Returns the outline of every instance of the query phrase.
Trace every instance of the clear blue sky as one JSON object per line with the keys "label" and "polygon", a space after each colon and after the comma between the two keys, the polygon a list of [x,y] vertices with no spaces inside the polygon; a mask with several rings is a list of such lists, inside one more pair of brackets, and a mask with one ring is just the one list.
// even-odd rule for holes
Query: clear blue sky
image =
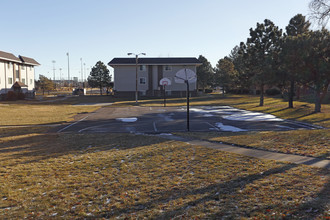
{"label": "clear blue sky", "polygon": [[311,0],[225,0],[163,0],[52,0],[2,0],[1,5],[0,21],[1,19],[0,50],[12,53],[16,56],[20,55],[32,57],[42,65],[36,68],[36,79],[41,74],[53,78],[53,67],[52,60],[55,60],[56,78],[60,76],[59,68],[62,68],[62,77],[67,77],[67,58],[66,53],[70,52],[70,75],[81,77],[80,71],[81,67],[80,57],[86,65],[86,69],[94,65],[99,60],[107,64],[113,57],[127,57],[128,52],[138,53],[143,52],[147,53],[147,57],[179,57],[183,56],[196,57],[203,54],[214,67],[218,60],[229,54],[234,47],[249,36],[249,29],[255,27],[257,22],[262,22],[266,18],[271,20],[283,30],[294,15],[300,13],[306,16],[309,12],[308,4]]}

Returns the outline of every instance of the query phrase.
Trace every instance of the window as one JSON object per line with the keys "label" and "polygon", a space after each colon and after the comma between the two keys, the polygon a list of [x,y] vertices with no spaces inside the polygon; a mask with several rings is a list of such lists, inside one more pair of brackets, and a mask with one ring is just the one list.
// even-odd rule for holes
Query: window
{"label": "window", "polygon": [[22,79],[22,83],[25,84],[26,82],[26,81],[23,77]]}
{"label": "window", "polygon": [[172,66],[169,65],[165,65],[163,69],[165,70],[163,71],[172,71]]}
{"label": "window", "polygon": [[8,69],[10,69],[11,62],[8,62],[8,66],[7,64]]}
{"label": "window", "polygon": [[139,84],[141,85],[145,85],[146,83],[146,77],[140,77],[139,80]]}
{"label": "window", "polygon": [[13,83],[13,79],[10,77],[8,77],[8,84],[12,84]]}
{"label": "window", "polygon": [[31,78],[30,80],[30,85],[34,84],[33,83],[33,80]]}
{"label": "window", "polygon": [[30,72],[32,70],[32,66],[30,66]]}
{"label": "window", "polygon": [[25,70],[25,66],[23,64],[21,67],[21,70]]}
{"label": "window", "polygon": [[16,78],[19,78],[19,70],[16,70]]}
{"label": "window", "polygon": [[139,68],[140,71],[146,71],[146,65],[140,65]]}

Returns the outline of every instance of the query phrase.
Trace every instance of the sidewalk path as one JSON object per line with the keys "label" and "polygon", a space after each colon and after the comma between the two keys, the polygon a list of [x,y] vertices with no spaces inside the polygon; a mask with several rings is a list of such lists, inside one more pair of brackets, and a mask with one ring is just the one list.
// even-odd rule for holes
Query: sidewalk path
{"label": "sidewalk path", "polygon": [[263,150],[247,148],[218,143],[201,140],[193,140],[178,136],[164,134],[164,135],[160,134],[161,137],[173,140],[182,141],[192,145],[198,146],[202,146],[227,152],[229,152],[257,158],[262,159],[274,160],[279,161],[288,162],[296,164],[302,164],[320,168],[325,168],[330,169],[330,160],[311,157],[295,155],[291,154],[280,153]]}

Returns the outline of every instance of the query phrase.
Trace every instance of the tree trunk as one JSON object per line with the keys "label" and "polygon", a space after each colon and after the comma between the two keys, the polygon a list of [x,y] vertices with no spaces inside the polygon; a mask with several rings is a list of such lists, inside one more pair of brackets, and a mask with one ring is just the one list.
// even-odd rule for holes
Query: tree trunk
{"label": "tree trunk", "polygon": [[321,104],[320,91],[316,90],[315,91],[315,112],[321,112]]}
{"label": "tree trunk", "polygon": [[289,108],[293,108],[293,104],[294,90],[294,80],[291,80],[290,83],[290,89],[288,103],[289,107],[288,105]]}
{"label": "tree trunk", "polygon": [[259,106],[263,106],[264,104],[264,86],[262,83],[260,90],[260,102]]}
{"label": "tree trunk", "polygon": [[225,95],[225,89],[223,85],[222,87],[222,97],[226,96]]}

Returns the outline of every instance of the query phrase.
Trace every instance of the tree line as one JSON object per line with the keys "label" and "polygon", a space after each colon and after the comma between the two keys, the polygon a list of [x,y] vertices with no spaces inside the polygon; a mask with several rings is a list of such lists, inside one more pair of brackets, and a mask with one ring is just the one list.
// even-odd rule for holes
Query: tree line
{"label": "tree line", "polygon": [[314,92],[315,102],[315,112],[321,112],[321,101],[325,97],[330,81],[330,64],[329,60],[330,50],[329,31],[324,27],[319,30],[310,30],[311,23],[301,14],[297,14],[289,22],[284,31],[277,26],[269,19],[265,19],[263,23],[257,23],[255,28],[250,28],[250,35],[245,42],[242,42],[233,48],[229,55],[219,60],[214,69],[208,60],[201,54],[198,59],[203,64],[197,68],[198,82],[198,86],[202,89],[219,86],[225,91],[233,91],[237,93],[242,93],[256,89],[260,95],[260,106],[264,106],[264,100],[265,88],[277,87],[283,93],[288,90],[288,107],[293,109],[293,102],[296,88],[302,86],[307,87]]}

